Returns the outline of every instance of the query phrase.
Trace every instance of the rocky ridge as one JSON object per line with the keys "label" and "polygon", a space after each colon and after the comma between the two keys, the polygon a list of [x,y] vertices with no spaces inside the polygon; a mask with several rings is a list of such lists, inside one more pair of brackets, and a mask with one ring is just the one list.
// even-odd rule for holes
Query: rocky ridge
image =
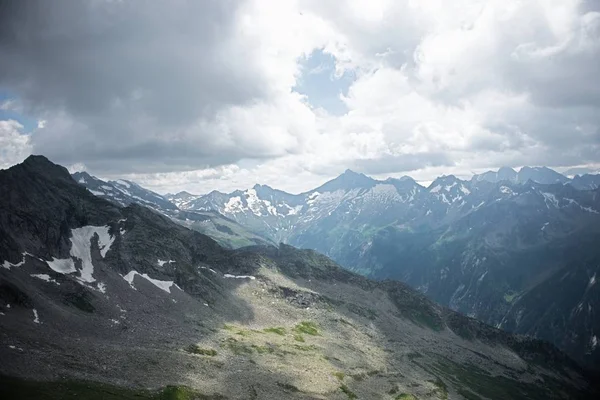
{"label": "rocky ridge", "polygon": [[[151,397],[156,389],[174,384],[160,393],[185,393],[198,398],[271,399],[417,398],[421,399],[526,398],[593,398],[596,394],[592,377],[551,344],[503,332],[438,305],[399,281],[376,282],[341,268],[335,262],[311,250],[299,250],[286,245],[227,250],[208,237],[181,226],[151,210],[135,204],[122,207],[95,196],[72,180],[67,171],[38,156],[0,173],[0,325],[0,369],[3,391],[25,390],[23,385],[9,376],[42,382],[26,389],[45,393],[45,398],[59,398],[66,393],[116,393]],[[51,394],[44,384],[59,380],[58,392]]]}

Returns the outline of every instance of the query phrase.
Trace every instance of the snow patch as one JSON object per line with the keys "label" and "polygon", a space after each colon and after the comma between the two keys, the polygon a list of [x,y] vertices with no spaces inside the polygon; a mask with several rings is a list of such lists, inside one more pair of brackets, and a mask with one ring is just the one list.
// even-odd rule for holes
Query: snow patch
{"label": "snow patch", "polygon": [[463,194],[468,195],[472,192],[471,191],[463,185],[461,185],[460,188],[460,190]]}
{"label": "snow patch", "polygon": [[80,228],[72,229],[71,234],[71,247],[70,254],[71,258],[65,259],[53,259],[46,262],[50,268],[56,272],[63,274],[68,274],[78,272],[72,258],[76,258],[81,260],[82,266],[78,280],[89,283],[94,282],[93,273],[94,269],[91,258],[91,240],[95,233],[98,235],[98,246],[103,259],[114,241],[114,238],[108,232],[109,226],[85,226]]}
{"label": "snow patch", "polygon": [[217,274],[217,272],[211,268],[205,267],[203,267],[203,266],[199,268],[203,269],[208,270],[213,273],[216,274]]}
{"label": "snow patch", "polygon": [[36,309],[33,309],[33,312],[34,318],[33,322],[38,324],[40,323],[39,318],[39,317],[38,313]]}
{"label": "snow patch", "polygon": [[472,208],[477,209],[484,205],[485,203],[485,201],[482,201],[481,203],[476,206],[472,206]]}
{"label": "snow patch", "polygon": [[596,282],[596,273],[594,273],[594,275],[590,278],[588,286],[589,287],[593,286]]}
{"label": "snow patch", "polygon": [[85,181],[84,177],[80,177],[80,179],[78,181],[79,184],[86,184],[86,179]]}
{"label": "snow patch", "polygon": [[161,267],[168,263],[173,263],[176,261],[172,260],[164,260],[158,259],[157,264]]}
{"label": "snow patch", "polygon": [[437,184],[439,185],[437,185],[429,191],[432,193],[436,193],[440,191],[441,189],[441,185]]}
{"label": "snow patch", "polygon": [[61,284],[52,278],[47,274],[32,274],[29,276],[37,278],[50,283],[56,283],[54,284],[59,285]]}
{"label": "snow patch", "polygon": [[104,294],[105,292],[106,294],[106,284],[101,282],[100,281],[97,285],[99,291]]}
{"label": "snow patch", "polygon": [[598,340],[596,336],[597,335],[593,335],[591,339],[591,347],[594,351],[598,344]]}
{"label": "snow patch", "polygon": [[93,190],[88,188],[89,191],[93,194],[97,196],[102,196],[106,194],[103,192]]}
{"label": "snow patch", "polygon": [[244,209],[243,204],[240,197],[238,196],[234,196],[236,197],[231,197],[224,205],[224,211],[227,213],[236,213],[243,212]]}
{"label": "snow patch", "polygon": [[451,191],[449,190],[452,189],[455,185],[456,187],[456,184],[458,183],[454,182],[450,185],[445,186],[445,190],[447,191]]}
{"label": "snow patch", "polygon": [[599,214],[599,212],[597,210],[593,209],[590,207],[586,207],[580,206],[583,210],[591,213]]}
{"label": "snow patch", "polygon": [[487,274],[488,272],[487,270],[486,272],[482,274],[482,276],[478,279],[478,283],[481,283]]}
{"label": "snow patch", "polygon": [[402,202],[404,200],[399,194],[396,188],[392,185],[388,184],[378,183],[372,188],[364,195],[365,200],[373,201],[379,204]]}
{"label": "snow patch", "polygon": [[72,273],[77,272],[77,270],[73,261],[71,258],[65,259],[53,259],[46,262],[51,269],[56,272],[63,274],[68,274]]}
{"label": "snow patch", "polygon": [[504,194],[508,194],[511,195],[515,193],[508,187],[506,186],[501,186],[499,190],[500,190],[500,192]]}
{"label": "snow patch", "polygon": [[108,234],[109,226],[84,226],[84,227],[73,229],[72,232],[71,242],[72,244],[70,253],[72,257],[80,259],[82,263],[82,268],[80,272],[80,280],[90,283],[95,281],[93,274],[94,269],[91,257],[91,240],[95,233],[98,235],[98,244],[102,258],[104,258],[114,240],[115,239]]}
{"label": "snow patch", "polygon": [[117,180],[116,182],[123,186],[128,187],[126,188],[131,188],[131,185],[127,182],[123,180]]}
{"label": "snow patch", "polygon": [[550,207],[548,203],[549,202],[556,208],[560,207],[559,206],[559,202],[554,195],[555,194],[544,192],[540,193],[542,194],[546,203],[548,209]]}
{"label": "snow patch", "polygon": [[126,275],[122,277],[129,283],[131,287],[135,289],[133,284],[135,276],[138,275],[144,278],[160,289],[168,293],[171,293],[171,287],[174,286],[181,290],[173,281],[164,281],[156,279],[151,278],[146,274],[141,274],[134,270],[132,270]]}
{"label": "snow patch", "polygon": [[249,189],[243,194],[245,194],[248,207],[255,215],[259,216],[263,215],[261,213],[261,201],[258,197],[255,189]]}
{"label": "snow patch", "polygon": [[244,279],[249,279],[253,280],[257,279],[253,276],[245,275],[240,275],[224,274],[224,278]]}
{"label": "snow patch", "polygon": [[302,206],[300,205],[292,208],[288,206],[289,208],[287,215],[289,216],[292,215],[297,215],[302,208]]}
{"label": "snow patch", "polygon": [[549,222],[547,222],[541,227],[541,231],[544,231],[545,229],[549,224]]}
{"label": "snow patch", "polygon": [[25,252],[23,253],[22,254],[22,261],[19,262],[15,264],[13,264],[7,261],[4,261],[2,265],[1,264],[2,267],[8,269],[9,271],[11,267],[18,267],[22,266],[25,262],[26,256],[30,255],[29,253]]}

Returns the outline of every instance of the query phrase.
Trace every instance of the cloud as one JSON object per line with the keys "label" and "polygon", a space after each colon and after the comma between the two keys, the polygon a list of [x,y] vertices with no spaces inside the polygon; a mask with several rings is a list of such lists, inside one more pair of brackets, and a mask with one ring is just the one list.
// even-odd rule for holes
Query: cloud
{"label": "cloud", "polygon": [[[600,4],[581,0],[459,0],[455,2],[371,0],[253,0],[145,2],[141,1],[110,2],[98,1],[10,2],[0,23],[0,87],[18,96],[2,102],[44,122],[28,136],[30,149],[67,165],[84,163],[92,173],[107,176],[127,175],[162,191],[190,187],[199,189],[249,187],[257,181],[299,192],[350,167],[376,175],[409,173],[423,180],[432,180],[438,172],[462,174],[503,165],[540,164],[557,167],[600,163],[600,86],[595,84],[600,58]],[[330,91],[323,88],[323,78],[305,63],[317,53],[333,71]],[[307,96],[294,91],[298,87],[311,88]],[[344,94],[331,98],[341,86]]]}
{"label": "cloud", "polygon": [[26,111],[46,121],[44,130],[31,136],[33,148],[63,163],[83,162],[100,170],[188,169],[192,167],[220,165],[246,158],[271,158],[298,151],[310,126],[310,111],[298,95],[291,93],[297,71],[296,58],[320,45],[318,29],[313,29],[314,35],[300,35],[295,30],[306,31],[306,24],[315,25],[318,21],[291,15],[289,7],[273,4],[269,12],[264,12],[258,3],[233,0],[192,2],[182,1],[148,3],[144,1],[109,2],[90,0],[73,3],[66,1],[49,2],[39,1],[10,3],[2,13],[4,17],[0,24],[0,57],[5,60],[0,67],[0,84],[18,95]]}
{"label": "cloud", "polygon": [[23,125],[13,120],[0,120],[0,169],[4,169],[21,162],[28,156],[31,154],[30,136],[22,133]]}

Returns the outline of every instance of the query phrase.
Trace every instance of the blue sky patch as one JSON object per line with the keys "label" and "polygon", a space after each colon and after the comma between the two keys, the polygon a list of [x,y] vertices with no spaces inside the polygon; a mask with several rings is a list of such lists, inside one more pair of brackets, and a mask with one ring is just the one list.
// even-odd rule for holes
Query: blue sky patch
{"label": "blue sky patch", "polygon": [[[0,120],[15,120],[19,122],[24,127],[22,131],[25,132],[30,132],[38,126],[38,120],[36,119],[13,110],[8,110],[0,109]],[[0,89],[0,105],[8,101],[16,99],[16,96],[7,91]]]}
{"label": "blue sky patch", "polygon": [[330,54],[325,53],[320,49],[312,52],[307,59],[302,62],[302,74],[293,90],[306,96],[310,104],[316,108],[322,108],[335,115],[342,115],[348,111],[346,106],[340,99],[341,94],[347,94],[348,89],[354,79],[351,73],[346,73],[342,76],[338,78],[335,77],[335,58]]}

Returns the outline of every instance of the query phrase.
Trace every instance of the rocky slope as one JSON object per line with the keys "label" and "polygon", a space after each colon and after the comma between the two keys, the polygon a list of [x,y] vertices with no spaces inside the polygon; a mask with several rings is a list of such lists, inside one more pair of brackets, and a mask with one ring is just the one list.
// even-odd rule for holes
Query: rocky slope
{"label": "rocky slope", "polygon": [[177,195],[163,196],[144,188],[134,182],[124,180],[110,181],[104,181],[85,172],[76,172],[72,176],[79,184],[85,187],[93,194],[121,206],[126,206],[132,204],[139,204],[152,209],[168,217],[177,223],[210,236],[224,246],[230,248],[236,248],[259,244],[269,245],[273,242],[249,230],[215,210],[180,210],[177,205],[185,207],[186,202],[196,198],[196,196],[182,192]]}
{"label": "rocky slope", "polygon": [[591,399],[599,393],[591,384],[593,378],[552,345],[537,340],[514,336],[439,306],[400,282],[376,282],[343,269],[327,258],[311,250],[299,250],[285,245],[226,250],[209,237],[181,226],[147,208],[134,204],[122,207],[95,196],[74,181],[65,169],[37,156],[0,173],[0,369],[0,393],[6,398],[80,398],[375,399],[508,399]]}
{"label": "rocky slope", "polygon": [[215,192],[192,199],[184,206],[191,210],[215,210],[263,236],[299,247],[314,249],[331,257],[345,267],[376,279],[398,279],[408,283],[442,304],[496,326],[550,340],[587,365],[600,369],[600,349],[597,345],[600,323],[594,314],[600,305],[595,277],[598,273],[600,212],[599,175],[579,175],[571,179],[545,167],[525,167],[518,171],[506,168],[475,176],[469,182],[443,175],[426,188],[409,178],[377,180],[349,171],[316,189],[295,196],[260,184],[249,190],[227,194]]}

